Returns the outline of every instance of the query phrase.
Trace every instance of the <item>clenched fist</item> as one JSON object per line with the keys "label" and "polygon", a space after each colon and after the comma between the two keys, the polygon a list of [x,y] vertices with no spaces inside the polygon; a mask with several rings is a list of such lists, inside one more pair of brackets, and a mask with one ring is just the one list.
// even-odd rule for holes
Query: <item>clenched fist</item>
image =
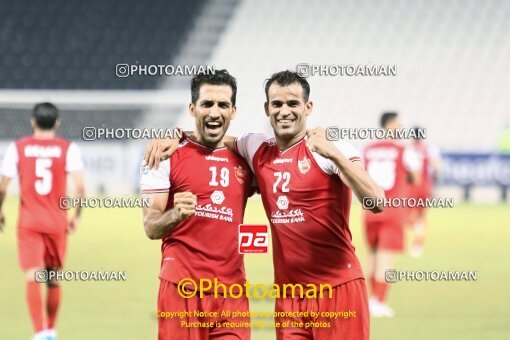
{"label": "clenched fist", "polygon": [[316,129],[307,130],[307,134],[308,138],[306,144],[311,151],[316,152],[326,158],[332,158],[335,154],[339,152],[337,148],[335,147],[334,143],[327,139],[325,130],[321,128],[314,128]]}
{"label": "clenched fist", "polygon": [[190,192],[183,192],[181,193],[176,193],[174,196],[174,208],[173,210],[176,217],[179,222],[182,221],[195,214],[195,208],[197,204],[197,196]]}

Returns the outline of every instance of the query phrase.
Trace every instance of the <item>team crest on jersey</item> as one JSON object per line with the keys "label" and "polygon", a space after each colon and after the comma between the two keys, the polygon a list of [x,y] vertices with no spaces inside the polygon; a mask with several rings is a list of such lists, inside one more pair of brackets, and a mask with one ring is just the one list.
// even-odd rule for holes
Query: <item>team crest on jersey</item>
{"label": "team crest on jersey", "polygon": [[247,173],[246,174],[246,170],[242,169],[242,167],[240,166],[238,167],[234,167],[234,170],[235,176],[239,183],[242,184],[245,182]]}
{"label": "team crest on jersey", "polygon": [[300,173],[305,174],[310,170],[311,166],[311,160],[309,159],[305,156],[302,160],[298,160],[298,166]]}

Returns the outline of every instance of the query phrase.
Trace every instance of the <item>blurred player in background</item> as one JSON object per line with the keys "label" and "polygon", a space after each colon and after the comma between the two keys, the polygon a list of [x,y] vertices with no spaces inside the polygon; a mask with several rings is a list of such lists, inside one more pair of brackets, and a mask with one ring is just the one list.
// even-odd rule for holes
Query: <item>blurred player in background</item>
{"label": "blurred player in background", "polygon": [[[276,299],[275,311],[281,313],[353,311],[357,317],[330,319],[322,317],[314,318],[295,315],[291,317],[278,317],[274,320],[281,323],[290,320],[309,325],[298,328],[276,328],[277,339],[369,339],[368,300],[362,270],[353,247],[349,224],[351,188],[359,198],[370,197],[383,198],[383,191],[367,174],[355,149],[345,141],[335,144],[328,140],[323,129],[306,130],[306,121],[313,108],[313,102],[309,100],[310,87],[306,79],[291,71],[283,71],[274,74],[266,82],[266,95],[265,112],[273,128],[275,137],[271,137],[261,134],[247,134],[231,141],[235,150],[246,159],[256,176],[266,213],[272,228],[274,274],[276,283],[281,287],[285,284],[319,285],[328,283],[333,287],[331,296],[309,298],[289,297]],[[161,151],[171,147],[172,142],[164,141],[154,143],[148,148]],[[310,322],[327,322],[331,327],[320,327],[310,326]],[[161,157],[161,152],[151,155],[157,159]],[[379,207],[374,207],[374,211],[379,211]]]}
{"label": "blurred player in background", "polygon": [[[204,339],[250,339],[251,330],[245,327],[234,328],[180,325],[183,320],[190,322],[249,322],[249,317],[235,319],[222,316],[222,312],[249,312],[249,303],[245,294],[242,298],[223,297],[222,290],[217,298],[207,291],[202,299],[198,295],[186,299],[179,295],[177,286],[182,279],[191,278],[197,283],[202,279],[216,280],[227,287],[236,284],[242,285],[246,282],[243,255],[238,253],[238,225],[242,224],[247,199],[253,192],[251,185],[253,177],[246,162],[239,156],[225,147],[224,136],[236,112],[236,80],[224,70],[218,70],[212,75],[200,75],[193,78],[191,86],[192,99],[189,108],[190,115],[195,118],[195,140],[187,138],[170,158],[161,163],[158,169],[150,170],[147,166],[142,166],[141,187],[144,196],[152,197],[152,206],[143,210],[145,232],[150,239],[163,239],[158,304],[158,312],[190,312],[193,316],[184,318],[158,318],[159,340]],[[195,312],[215,312],[222,317],[200,319],[194,316]]]}
{"label": "blurred player in background", "polygon": [[33,135],[22,138],[10,144],[5,154],[1,170],[0,189],[0,230],[4,228],[5,218],[1,209],[8,184],[13,177],[19,176],[21,203],[18,225],[19,262],[26,279],[26,296],[35,334],[33,339],[56,339],[55,327],[58,309],[61,301],[61,287],[56,279],[47,280],[47,296],[44,305],[39,281],[45,280],[35,273],[39,270],[57,271],[63,267],[66,249],[67,233],[72,232],[78,227],[81,210],[79,206],[75,209],[75,216],[68,222],[66,210],[60,209],[60,198],[66,195],[67,173],[73,179],[77,198],[84,197],[83,164],[78,147],[69,141],[56,137],[56,130],[60,124],[58,109],[52,103],[41,103],[34,106],[31,124],[34,130]]}
{"label": "blurred player in background", "polygon": [[[439,149],[431,145],[424,142],[421,138],[417,137],[408,146],[414,153],[417,157],[420,165],[418,179],[410,185],[409,192],[409,197],[424,200],[430,197],[434,183],[439,174],[441,162]],[[419,257],[422,255],[424,246],[426,229],[426,208],[418,204],[416,207],[410,208],[409,215],[409,221],[413,234],[413,239],[409,251],[410,255],[414,257]],[[419,136],[420,127],[414,127],[416,136]]]}
{"label": "blurred player in background", "polygon": [[[366,272],[370,281],[371,295],[369,303],[371,316],[380,317],[394,317],[394,312],[386,303],[389,286],[385,278],[385,271],[392,268],[395,255],[404,250],[404,228],[407,216],[407,208],[386,207],[382,213],[376,215],[365,211],[364,216],[365,232],[368,245],[368,254]],[[412,151],[406,148],[401,142],[389,139],[377,141],[367,146],[364,151],[364,159],[366,168],[369,174],[384,190],[387,199],[407,197],[409,189],[409,183],[415,180],[420,167],[418,160]],[[402,127],[397,113],[389,112],[382,115],[380,122],[381,128],[395,130]]]}

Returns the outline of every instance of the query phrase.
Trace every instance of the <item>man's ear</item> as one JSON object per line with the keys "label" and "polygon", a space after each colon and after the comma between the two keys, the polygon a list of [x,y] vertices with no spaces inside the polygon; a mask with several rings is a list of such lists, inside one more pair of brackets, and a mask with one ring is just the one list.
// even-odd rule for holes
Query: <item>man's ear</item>
{"label": "man's ear", "polygon": [[34,130],[37,128],[37,127],[36,123],[35,118],[32,117],[31,120],[31,125]]}
{"label": "man's ear", "polygon": [[191,116],[194,117],[196,116],[195,107],[195,105],[191,102],[190,102],[188,107],[188,111]]}
{"label": "man's ear", "polygon": [[267,102],[264,103],[264,108],[266,115],[267,116],[269,117],[270,116],[268,108],[269,103]]}
{"label": "man's ear", "polygon": [[313,105],[314,105],[312,101],[308,101],[305,105],[305,115],[307,116],[311,114],[313,109]]}
{"label": "man's ear", "polygon": [[237,107],[234,105],[232,109],[232,110],[231,118],[229,119],[233,120],[235,118],[237,111]]}
{"label": "man's ear", "polygon": [[54,129],[58,129],[60,127],[61,123],[61,119],[59,118],[58,118],[55,123],[54,128]]}

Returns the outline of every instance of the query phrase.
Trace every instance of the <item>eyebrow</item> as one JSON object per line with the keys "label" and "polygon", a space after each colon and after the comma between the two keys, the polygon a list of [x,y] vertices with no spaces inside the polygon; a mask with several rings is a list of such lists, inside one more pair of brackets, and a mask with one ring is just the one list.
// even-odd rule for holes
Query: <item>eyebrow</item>
{"label": "eyebrow", "polygon": [[[215,102],[214,100],[206,99],[199,101],[199,104],[211,104]],[[226,101],[220,101],[219,100],[218,105],[226,105],[231,106],[231,103],[232,102],[224,100]]]}
{"label": "eyebrow", "polygon": [[285,102],[285,103],[290,104],[300,104],[301,102],[300,100],[296,99],[292,99],[285,101],[279,99],[275,99],[270,102],[272,104],[281,104]]}

